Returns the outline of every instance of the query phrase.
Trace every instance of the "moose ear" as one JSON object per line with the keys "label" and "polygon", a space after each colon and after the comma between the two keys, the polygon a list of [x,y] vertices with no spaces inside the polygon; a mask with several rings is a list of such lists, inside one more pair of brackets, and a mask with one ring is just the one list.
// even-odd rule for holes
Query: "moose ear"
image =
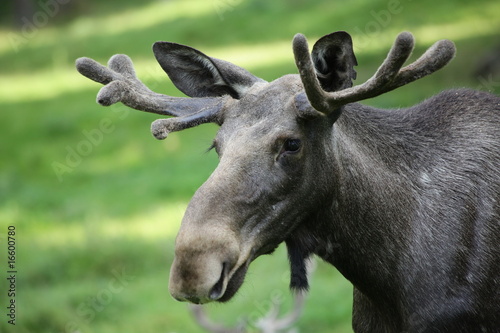
{"label": "moose ear", "polygon": [[356,78],[356,73],[353,67],[358,64],[353,51],[352,40],[349,34],[343,31],[339,31],[325,36],[320,39],[314,44],[311,56],[315,67],[318,79],[322,87],[326,91],[336,91],[351,87],[353,85],[352,80]]}
{"label": "moose ear", "polygon": [[263,82],[263,80],[256,77],[244,69],[225,61],[209,57],[194,48],[170,42],[156,42],[153,46],[153,51],[156,58],[160,65],[167,74],[178,89],[190,97],[216,97],[225,95],[229,95],[237,99],[241,98],[251,86],[257,82]]}

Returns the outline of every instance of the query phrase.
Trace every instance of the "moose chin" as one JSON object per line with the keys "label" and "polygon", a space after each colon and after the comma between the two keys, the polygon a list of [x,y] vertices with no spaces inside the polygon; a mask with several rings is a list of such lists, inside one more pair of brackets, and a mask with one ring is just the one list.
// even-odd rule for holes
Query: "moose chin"
{"label": "moose chin", "polygon": [[414,37],[406,31],[398,35],[386,58],[373,76],[364,83],[354,86],[356,60],[350,35],[341,31],[324,36],[315,43],[310,53],[306,37],[298,33],[293,40],[293,52],[299,74],[292,74],[267,82],[228,62],[210,57],[191,47],[168,42],[157,42],[152,46],[156,59],[178,89],[190,97],[171,97],[151,91],[137,78],[130,58],[125,55],[114,55],[106,67],[89,58],[78,58],[76,65],[80,73],[104,86],[97,95],[97,103],[106,106],[120,102],[134,109],[170,116],[153,122],[151,129],[156,139],[165,139],[169,133],[208,123],[218,124],[220,128],[213,142],[220,161],[215,171],[195,193],[187,208],[175,243],[175,258],[171,268],[169,291],[176,300],[198,303],[229,300],[242,284],[248,267],[258,256],[272,252],[280,243],[286,243],[291,269],[291,289],[308,289],[306,262],[314,254],[337,268],[354,286],[353,327],[356,332],[499,332],[500,319],[500,97],[488,93],[465,89],[445,91],[409,108],[387,110],[366,106],[357,102],[386,93],[441,69],[455,56],[455,45],[449,40],[438,41],[413,63],[403,67],[414,47]]}

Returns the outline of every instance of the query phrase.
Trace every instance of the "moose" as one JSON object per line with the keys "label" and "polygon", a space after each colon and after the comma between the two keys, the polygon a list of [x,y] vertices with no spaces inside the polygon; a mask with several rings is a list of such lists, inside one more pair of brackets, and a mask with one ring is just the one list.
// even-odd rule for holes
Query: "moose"
{"label": "moose", "polygon": [[465,89],[446,90],[412,107],[397,109],[380,109],[357,103],[388,92],[439,70],[455,56],[455,44],[448,40],[438,41],[414,62],[404,67],[414,48],[414,36],[407,31],[399,34],[385,59],[374,75],[363,84],[353,86],[357,62],[349,33],[339,31],[320,38],[310,51],[306,37],[298,33],[293,40],[292,47],[299,74],[289,74],[268,83],[231,63],[210,57],[191,47],[169,42],[156,42],[153,46],[154,55],[175,86],[188,97],[173,97],[151,91],[137,78],[131,59],[125,55],[113,55],[106,67],[89,58],[78,58],[75,65],[81,74],[105,86],[98,93],[96,101],[104,107],[119,102],[135,109],[172,117],[153,121],[151,128],[154,138],[165,139],[169,133],[212,122],[221,126],[212,144],[219,157],[219,164],[209,178],[194,194],[186,210],[175,243],[175,257],[170,271],[169,291],[175,299],[198,304],[229,301],[241,286],[250,263],[261,255],[272,253],[281,242],[286,244],[290,265],[292,291],[302,291],[308,288],[306,262],[314,254],[338,269],[354,285],[353,328],[355,332],[499,332],[500,321],[500,97],[489,93]]}

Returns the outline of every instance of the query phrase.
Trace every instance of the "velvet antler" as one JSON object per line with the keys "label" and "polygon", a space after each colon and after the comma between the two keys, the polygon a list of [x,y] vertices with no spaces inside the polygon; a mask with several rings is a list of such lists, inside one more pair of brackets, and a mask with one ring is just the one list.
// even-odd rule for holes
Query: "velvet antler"
{"label": "velvet antler", "polygon": [[92,80],[105,85],[99,92],[97,96],[97,102],[104,106],[108,106],[120,102],[132,108],[147,112],[177,117],[173,118],[156,120],[151,127],[153,135],[158,139],[163,139],[167,137],[168,133],[185,129],[205,123],[212,122],[219,124],[222,122],[220,115],[227,97],[205,97],[201,98],[173,97],[153,92],[142,83],[137,77],[131,60],[128,56],[120,54],[111,57],[106,67],[89,58],[79,58],[76,62],[76,68],[83,75]]}
{"label": "velvet antler", "polygon": [[323,113],[328,114],[345,104],[371,98],[392,90],[421,78],[438,70],[444,66],[454,57],[455,49],[453,42],[446,40],[440,40],[428,49],[421,57],[411,64],[401,69],[403,65],[410,55],[414,46],[414,39],[411,33],[403,32],[398,35],[394,44],[386,58],[375,74],[363,84],[337,91],[326,91],[321,87],[309,50],[307,41],[304,35],[298,33],[293,40],[293,50],[297,67],[298,67],[307,97],[314,109]]}

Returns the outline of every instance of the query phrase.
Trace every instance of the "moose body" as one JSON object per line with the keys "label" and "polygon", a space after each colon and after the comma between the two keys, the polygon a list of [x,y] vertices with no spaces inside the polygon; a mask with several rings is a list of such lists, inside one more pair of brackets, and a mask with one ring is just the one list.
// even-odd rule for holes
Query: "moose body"
{"label": "moose body", "polygon": [[173,43],[159,42],[152,48],[160,64],[178,88],[192,98],[171,97],[152,92],[137,79],[128,56],[112,56],[107,68],[88,58],[78,59],[77,68],[83,75],[106,85],[98,95],[98,102],[105,106],[119,101],[137,109],[176,117],[154,121],[152,128],[154,136],[162,140],[170,133],[211,121],[221,127],[213,143],[220,159],[218,167],[194,195],[189,204],[176,240],[175,257],[170,276],[170,292],[178,300],[200,303],[229,300],[242,284],[248,265],[259,256],[270,253],[282,242],[286,242],[291,266],[291,288],[300,290],[308,287],[304,263],[313,253],[335,266],[354,286],[353,326],[356,332],[496,332],[500,326],[500,135],[500,98],[491,94],[466,89],[445,91],[413,107],[393,110],[376,109],[355,102],[389,91],[441,68],[454,56],[454,46],[448,41],[438,42],[413,64],[401,69],[413,48],[413,39],[409,33],[400,34],[386,60],[373,77],[361,86],[351,87],[356,63],[349,36],[342,31],[322,37],[315,45],[310,56],[305,38],[299,34],[294,40],[294,51],[300,75],[288,75],[268,83],[229,63],[209,57],[194,49]]}
{"label": "moose body", "polygon": [[311,251],[336,267],[355,287],[353,324],[356,332],[452,332],[494,331],[500,328],[499,293],[500,252],[498,244],[500,207],[498,202],[500,190],[498,182],[500,161],[498,136],[499,114],[498,98],[488,94],[467,90],[450,90],[442,93],[412,108],[399,110],[379,110],[354,103],[346,107],[334,126],[330,149],[330,170],[321,170],[318,181],[330,189],[329,195],[314,208],[311,220],[299,226],[290,238],[307,252]]}

